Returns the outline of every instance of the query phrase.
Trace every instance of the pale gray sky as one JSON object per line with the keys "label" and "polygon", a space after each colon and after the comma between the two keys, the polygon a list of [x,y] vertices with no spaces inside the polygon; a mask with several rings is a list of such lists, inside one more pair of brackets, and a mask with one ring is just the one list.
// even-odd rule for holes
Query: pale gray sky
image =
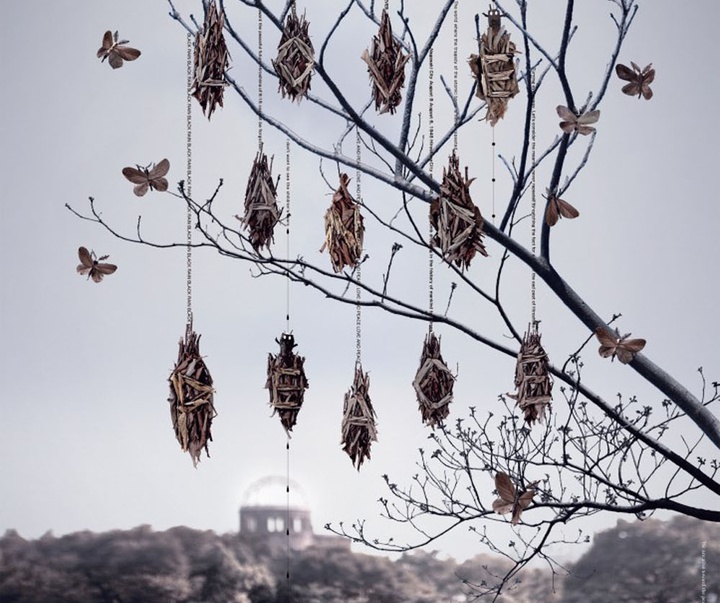
{"label": "pale gray sky", "polygon": [[[285,473],[285,436],[278,419],[270,417],[264,385],[267,356],[285,325],[285,284],[278,279],[252,279],[249,266],[205,252],[195,253],[195,326],[217,389],[211,453],[196,469],[179,448],[169,423],[167,380],[185,324],[184,254],[124,243],[66,211],[66,202],[83,211],[93,195],[107,220],[130,235],[142,211],[147,236],[163,242],[184,238],[184,207],[174,196],[151,193],[138,200],[120,173],[124,166],[171,159],[171,189],[184,175],[186,33],[169,16],[164,0],[5,2],[0,27],[0,114],[3,197],[0,208],[0,369],[1,531],[13,527],[26,537],[88,529],[130,528],[145,522],[160,530],[179,524],[222,532],[237,530],[237,510],[245,489],[262,475]],[[717,263],[720,257],[716,241],[720,215],[716,186],[719,88],[712,75],[718,6],[713,0],[698,0],[687,13],[668,0],[644,1],[619,60],[656,66],[655,98],[648,102],[624,96],[615,78],[603,104],[595,151],[567,199],[582,212],[578,221],[560,224],[552,246],[557,267],[602,316],[623,312],[622,328],[648,340],[646,354],[695,392],[701,386],[696,369],[703,365],[709,381],[720,379]],[[359,475],[339,447],[342,396],[351,384],[355,350],[354,308],[335,305],[307,289],[292,287],[292,327],[311,383],[291,443],[291,475],[303,486],[313,506],[315,525],[367,517],[380,535],[394,529],[378,520],[383,473],[404,484],[416,473],[417,448],[429,445],[411,387],[426,327],[369,310],[363,316],[363,358],[378,416],[379,440]],[[225,181],[218,208],[228,216],[241,212],[245,184],[255,151],[256,122],[239,97],[228,90],[225,105],[209,122],[195,110],[195,196],[209,197],[221,176]],[[445,359],[460,370],[451,417],[465,416],[470,405],[490,411],[499,394],[512,390],[514,363],[441,328]],[[330,200],[313,158],[303,158],[296,149],[293,153],[293,252],[321,262],[322,216]],[[570,64],[581,98],[598,79],[608,57],[609,1],[587,0],[578,7],[578,49]],[[558,365],[585,337],[584,328],[541,290],[539,294],[544,344]],[[332,55],[331,68],[360,104],[368,95],[365,67],[359,58],[373,31],[345,31]],[[461,160],[478,179],[471,190],[484,215],[489,216],[489,127],[479,122],[460,136]],[[646,396],[647,404],[658,404],[661,394],[649,391],[630,369],[589,354],[585,369],[596,390],[612,399],[617,391]],[[267,107],[283,112],[297,131],[310,131],[326,144],[338,130],[306,103],[297,108],[275,98],[275,84],[266,84]],[[105,29],[117,30],[144,54],[115,72],[94,57]],[[403,250],[396,261],[394,291],[424,297],[425,255]],[[75,274],[79,244],[109,256],[119,269],[98,286]],[[460,291],[451,308],[463,319],[500,340],[496,317]],[[497,149],[510,159],[517,151],[523,96],[511,101],[508,118],[496,128]],[[368,220],[369,279],[384,272],[392,241]],[[557,136],[557,96],[538,109],[539,147]],[[460,57],[475,50],[473,16],[478,4],[461,2]],[[530,317],[526,277],[504,294],[521,325]],[[316,45],[329,24],[328,2],[307,0],[307,13]],[[464,529],[437,545],[446,553],[462,558],[478,552]],[[248,67],[240,49],[231,45],[234,77],[254,93],[256,72]],[[502,251],[489,241],[490,260],[476,259],[470,273],[485,283]],[[280,170],[284,163],[285,139],[266,128],[265,144]],[[363,197],[396,211],[399,200],[377,190],[366,177]],[[553,44],[560,3],[547,9],[539,37]],[[449,38],[435,56],[437,71],[451,77]],[[498,161],[497,203],[510,187]],[[274,56],[277,35],[267,27],[265,55]],[[444,303],[449,276],[438,269],[438,294]],[[460,66],[461,95],[472,85],[464,61]],[[238,18],[235,26],[250,32],[256,21]],[[199,12],[196,3],[185,0],[177,8]],[[422,27],[428,16],[417,13],[412,21]]]}

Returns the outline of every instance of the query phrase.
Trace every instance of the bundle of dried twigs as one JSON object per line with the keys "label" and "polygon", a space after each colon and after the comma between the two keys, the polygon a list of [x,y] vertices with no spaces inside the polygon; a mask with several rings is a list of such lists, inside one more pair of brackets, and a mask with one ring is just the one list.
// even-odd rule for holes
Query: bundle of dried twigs
{"label": "bundle of dried twigs", "polygon": [[223,34],[224,18],[223,13],[218,11],[213,0],[206,11],[203,29],[196,33],[194,59],[194,75],[191,89],[193,95],[199,102],[209,120],[217,105],[222,107],[224,88],[227,84],[225,76],[225,72],[229,65],[229,55]]}
{"label": "bundle of dried twigs", "polygon": [[274,183],[272,177],[272,161],[268,162],[267,156],[259,149],[254,161],[248,181],[246,189],[244,206],[245,212],[243,217],[235,216],[249,232],[250,241],[255,251],[259,251],[263,247],[269,248],[273,240],[274,227],[278,222],[282,212],[277,203],[277,185],[279,177]]}
{"label": "bundle of dried twigs", "polygon": [[304,393],[309,386],[304,369],[305,358],[300,356],[293,352],[293,348],[297,345],[292,334],[282,333],[280,340],[276,340],[280,347],[280,351],[278,355],[269,354],[268,358],[267,379],[265,387],[269,390],[270,398],[270,404],[273,409],[273,414],[277,413],[285,430],[289,433],[296,423],[298,414],[304,401]]}
{"label": "bundle of dried twigs", "polygon": [[367,64],[373,90],[373,97],[376,109],[380,114],[390,111],[392,115],[401,102],[402,98],[401,90],[404,85],[405,77],[404,69],[409,57],[402,52],[402,46],[393,36],[390,21],[386,10],[383,10],[378,35],[373,37],[371,52],[363,51],[361,57]]}
{"label": "bundle of dried twigs", "polygon": [[436,233],[430,243],[439,249],[447,262],[454,263],[463,270],[469,266],[471,261],[477,252],[484,256],[488,255],[482,240],[483,219],[479,210],[472,201],[469,191],[469,187],[473,180],[468,177],[467,166],[465,170],[465,178],[459,171],[459,159],[454,151],[450,158],[448,168],[444,170],[440,197],[433,200],[430,209],[430,222]]}
{"label": "bundle of dried twigs", "polygon": [[486,119],[493,127],[505,114],[509,100],[519,92],[514,57],[516,50],[515,44],[510,41],[510,35],[501,24],[501,12],[491,7],[487,14],[489,25],[487,32],[483,33],[479,41],[479,55],[471,54],[469,61],[470,67],[477,81],[476,95],[487,103]]}
{"label": "bundle of dried twigs", "polygon": [[369,397],[369,376],[363,372],[361,364],[358,362],[355,368],[354,382],[349,391],[345,394],[342,425],[342,442],[343,449],[351,459],[354,466],[359,470],[364,460],[370,458],[370,450],[372,442],[377,440],[377,434],[375,418],[376,416]]}
{"label": "bundle of dried twigs", "polygon": [[288,97],[299,102],[306,97],[311,84],[311,78],[314,67],[314,49],[308,33],[309,24],[304,15],[298,19],[294,5],[286,19],[278,49],[278,54],[276,59],[271,62],[279,78],[279,89],[283,98]]}
{"label": "bundle of dried twigs", "polygon": [[321,252],[327,248],[334,271],[341,272],[345,266],[355,267],[360,261],[363,245],[364,230],[363,219],[360,213],[359,203],[353,199],[348,190],[350,178],[343,172],[340,176],[340,184],[333,196],[331,203],[325,215],[325,241],[320,250]]}
{"label": "bundle of dried twigs", "polygon": [[194,465],[198,464],[203,447],[209,458],[208,442],[212,440],[211,431],[211,423],[216,414],[213,402],[214,393],[212,378],[199,351],[199,336],[193,331],[191,322],[187,327],[184,341],[180,339],[178,359],[169,379],[170,385],[170,405],[171,417],[176,436],[183,450],[190,453]]}
{"label": "bundle of dried twigs", "polygon": [[552,399],[552,389],[553,383],[549,372],[548,357],[541,344],[541,336],[537,329],[537,323],[534,323],[525,334],[517,359],[515,381],[517,394],[510,394],[524,414],[525,421],[531,425],[536,421],[542,422]]}
{"label": "bundle of dried twigs", "polygon": [[424,342],[419,368],[413,382],[423,422],[432,427],[442,423],[449,414],[449,405],[453,398],[454,376],[445,363],[440,350],[440,339],[432,332],[428,332]]}

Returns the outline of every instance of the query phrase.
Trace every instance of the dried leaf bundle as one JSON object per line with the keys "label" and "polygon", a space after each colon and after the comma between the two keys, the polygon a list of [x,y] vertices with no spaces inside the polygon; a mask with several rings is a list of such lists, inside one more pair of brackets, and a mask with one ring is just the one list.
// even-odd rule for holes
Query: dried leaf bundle
{"label": "dried leaf bundle", "polygon": [[333,196],[331,203],[325,215],[325,241],[320,251],[327,248],[334,271],[341,272],[345,266],[355,267],[360,261],[363,245],[364,229],[363,220],[358,202],[352,198],[347,187],[351,179],[343,172],[340,176],[340,184]]}
{"label": "dried leaf bundle", "polygon": [[280,351],[278,355],[268,354],[267,380],[265,387],[269,390],[270,398],[270,404],[273,409],[273,414],[277,413],[285,430],[289,433],[296,423],[298,414],[304,401],[304,392],[309,386],[304,369],[305,358],[293,352],[293,348],[297,345],[292,334],[282,333],[280,340],[276,340],[280,347]]}
{"label": "dried leaf bundle", "polygon": [[256,155],[247,184],[244,203],[245,213],[243,217],[236,216],[249,231],[250,241],[255,251],[259,251],[263,247],[269,248],[273,240],[274,227],[278,222],[282,212],[277,203],[277,181],[273,182],[272,175],[272,160],[269,164],[267,156],[260,150]]}
{"label": "dried leaf bundle", "polygon": [[370,77],[372,83],[373,97],[376,109],[380,114],[390,111],[392,115],[402,100],[401,90],[404,85],[405,77],[404,69],[409,57],[402,52],[401,44],[393,38],[392,29],[387,11],[383,10],[378,35],[373,37],[371,53],[366,49],[360,57],[367,63]]}
{"label": "dried leaf bundle", "polygon": [[189,324],[186,331],[185,340],[180,339],[178,359],[169,379],[170,385],[170,395],[169,399],[172,423],[177,439],[181,445],[182,450],[190,453],[194,465],[198,464],[203,447],[209,458],[208,442],[212,440],[211,431],[211,423],[216,414],[213,402],[214,393],[212,378],[199,351],[199,336],[191,329],[193,325]]}
{"label": "dried leaf bundle", "polygon": [[294,6],[287,16],[278,48],[277,58],[271,62],[279,78],[279,89],[283,98],[288,97],[293,101],[298,100],[299,103],[306,96],[311,86],[311,78],[314,67],[314,49],[308,33],[309,24],[304,15],[298,19]]}
{"label": "dried leaf bundle", "polygon": [[196,35],[194,54],[194,75],[191,89],[193,95],[199,102],[209,120],[218,105],[222,107],[224,88],[227,84],[224,73],[229,66],[229,55],[223,34],[224,18],[223,14],[217,10],[214,0],[206,11],[202,32],[198,31]]}
{"label": "dried leaf bundle", "polygon": [[545,416],[546,408],[549,408],[552,397],[552,387],[553,383],[549,372],[548,357],[541,344],[541,337],[535,324],[525,334],[517,359],[515,379],[517,394],[510,394],[524,414],[525,421],[531,425],[536,421],[542,422]]}
{"label": "dried leaf bundle", "polygon": [[510,35],[501,24],[501,14],[499,10],[491,8],[487,14],[489,26],[486,32],[482,34],[479,44],[479,55],[470,55],[469,64],[477,82],[476,95],[487,103],[486,119],[493,127],[505,114],[509,100],[519,92],[514,56],[517,47],[510,39]]}
{"label": "dried leaf bundle", "polygon": [[449,414],[449,405],[453,398],[454,376],[445,363],[440,350],[440,339],[434,333],[429,332],[425,339],[419,367],[413,382],[423,422],[433,428],[444,421]]}
{"label": "dried leaf bundle", "polygon": [[349,391],[345,394],[342,425],[342,442],[343,449],[351,459],[354,466],[359,470],[364,460],[370,458],[370,450],[372,442],[377,440],[377,433],[375,419],[375,413],[369,397],[369,376],[362,371],[362,365],[358,363],[355,369],[354,381]]}
{"label": "dried leaf bundle", "polygon": [[448,168],[444,170],[440,197],[433,200],[430,209],[430,222],[436,233],[430,243],[439,249],[447,262],[454,263],[463,270],[469,266],[471,261],[477,252],[484,256],[488,255],[482,240],[483,219],[479,210],[472,201],[469,191],[469,187],[473,180],[468,177],[467,166],[465,170],[465,178],[459,171],[459,159],[454,151],[450,158]]}

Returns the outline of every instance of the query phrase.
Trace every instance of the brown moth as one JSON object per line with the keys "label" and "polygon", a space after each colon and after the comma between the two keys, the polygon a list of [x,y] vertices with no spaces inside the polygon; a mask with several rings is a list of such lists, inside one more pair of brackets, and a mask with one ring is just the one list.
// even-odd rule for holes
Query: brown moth
{"label": "brown moth", "polygon": [[140,50],[122,45],[130,42],[127,40],[118,40],[118,32],[113,33],[109,30],[103,35],[102,45],[97,52],[97,57],[101,59],[103,63],[107,57],[110,66],[114,69],[120,68],[123,65],[123,61],[132,61],[138,58],[141,54]]}
{"label": "brown moth", "polygon": [[509,476],[499,471],[495,476],[495,484],[499,497],[492,504],[493,509],[496,513],[504,515],[508,513],[512,513],[512,525],[518,525],[522,513],[530,504],[535,494],[535,486],[537,482],[532,483],[526,490],[518,494]]}
{"label": "brown moth", "polygon": [[652,68],[652,63],[647,65],[642,71],[637,64],[631,62],[632,69],[622,64],[616,64],[616,74],[620,79],[630,82],[622,87],[622,92],[628,95],[633,96],[637,95],[638,99],[642,97],[648,100],[653,97],[653,92],[649,85],[654,81],[655,75],[655,69]]}
{"label": "brown moth", "polygon": [[563,132],[571,134],[576,131],[578,134],[587,135],[595,131],[595,128],[589,125],[597,122],[600,116],[600,110],[589,111],[578,116],[565,106],[559,105],[555,108],[558,115],[562,120],[559,125]]}
{"label": "brown moth", "polygon": [[144,196],[148,190],[157,190],[163,192],[167,190],[168,186],[168,180],[164,177],[169,171],[170,165],[168,159],[163,159],[151,168],[147,167],[136,166],[136,168],[128,167],[123,168],[122,172],[125,177],[136,186],[132,189],[136,196]]}
{"label": "brown moth", "polygon": [[555,225],[560,218],[573,219],[579,216],[579,211],[569,203],[561,199],[554,193],[551,193],[548,189],[547,193],[548,202],[545,215],[546,223],[551,227]]}
{"label": "brown moth", "polygon": [[646,340],[641,338],[633,339],[626,339],[630,336],[630,332],[621,337],[618,330],[612,331],[603,327],[599,327],[594,331],[601,345],[598,351],[601,357],[605,358],[610,357],[612,361],[616,356],[621,363],[627,364],[633,360],[635,354],[643,349],[646,344]]}
{"label": "brown moth", "polygon": [[92,278],[94,282],[98,283],[103,280],[104,276],[114,273],[117,269],[116,264],[100,263],[110,257],[107,255],[97,257],[94,251],[90,251],[82,245],[77,252],[81,263],[77,267],[77,272],[82,275],[88,274],[88,279]]}

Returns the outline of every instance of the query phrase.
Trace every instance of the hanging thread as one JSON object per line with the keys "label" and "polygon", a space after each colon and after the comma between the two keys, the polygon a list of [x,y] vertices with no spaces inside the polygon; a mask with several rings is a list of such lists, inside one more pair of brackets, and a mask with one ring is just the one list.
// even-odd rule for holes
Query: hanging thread
{"label": "hanging thread", "polygon": [[[192,195],[192,109],[193,67],[193,36],[188,32],[187,37],[187,52],[186,56],[187,78],[186,109],[186,178],[185,187],[187,198],[190,199]],[[186,314],[188,334],[191,329],[192,319],[192,211],[188,202],[186,214],[186,240],[187,244],[186,253]]]}
{"label": "hanging thread", "polygon": [[[532,100],[531,113],[531,252],[534,257],[536,254],[536,118],[535,95],[535,70],[533,69],[531,73],[531,95]],[[536,274],[534,270],[531,273],[531,324],[536,324]]]}
{"label": "hanging thread", "polygon": [[[290,231],[291,209],[291,166],[290,139],[286,138],[286,197],[285,201],[286,229],[286,258],[290,261]],[[286,331],[290,333],[290,279],[286,278]]]}
{"label": "hanging thread", "polygon": [[[356,277],[357,281],[356,290],[356,365],[359,366],[361,362],[361,287],[361,273],[362,257],[359,257],[356,269]],[[359,128],[356,125],[356,200],[359,206],[362,202],[361,193],[361,172],[360,168],[361,158],[361,137]]]}
{"label": "hanging thread", "polygon": [[262,33],[263,25],[262,10],[258,7],[258,141],[259,149],[262,149],[263,126],[262,125],[263,85],[263,75],[262,62],[263,56]]}
{"label": "hanging thread", "polygon": [[[434,129],[435,125],[434,118],[434,55],[432,46],[429,50],[428,60],[429,62],[429,78],[428,95],[429,99],[428,110],[428,129],[429,175],[433,179],[434,171]],[[434,253],[431,245],[428,245],[428,308],[431,315],[434,311]],[[432,222],[428,221],[428,227],[429,231],[428,240],[432,240],[433,234]],[[429,330],[431,334],[433,330],[433,321],[429,321]]]}
{"label": "hanging thread", "polygon": [[456,153],[458,149],[458,121],[459,117],[458,96],[458,16],[459,0],[456,0],[454,4],[453,19],[453,87],[455,128],[453,134],[453,149]]}

